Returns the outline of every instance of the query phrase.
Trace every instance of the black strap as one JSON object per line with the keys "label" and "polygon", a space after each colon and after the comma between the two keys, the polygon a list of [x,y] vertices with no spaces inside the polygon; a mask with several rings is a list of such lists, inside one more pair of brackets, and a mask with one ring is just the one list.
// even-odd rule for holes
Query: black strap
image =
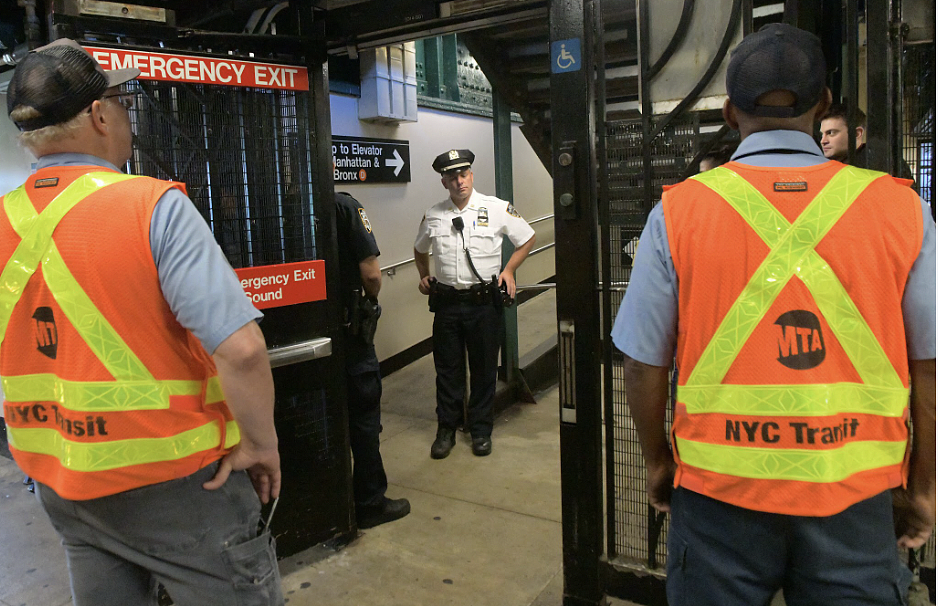
{"label": "black strap", "polygon": [[462,230],[459,230],[459,232],[462,237],[464,250],[471,269],[473,273],[477,278],[481,284],[485,284],[485,282],[477,271],[472,260],[465,242],[465,238]]}

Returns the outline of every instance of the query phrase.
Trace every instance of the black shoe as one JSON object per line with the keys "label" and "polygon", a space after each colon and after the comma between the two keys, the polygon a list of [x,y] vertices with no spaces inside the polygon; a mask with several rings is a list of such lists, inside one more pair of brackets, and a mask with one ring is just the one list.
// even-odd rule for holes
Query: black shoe
{"label": "black shoe", "polygon": [[455,443],[455,430],[439,426],[436,438],[431,447],[431,458],[436,459],[442,459],[447,457],[450,453]]}
{"label": "black shoe", "polygon": [[486,456],[490,454],[492,450],[492,442],[491,437],[474,437],[472,440],[472,451],[475,456]]}
{"label": "black shoe", "polygon": [[396,499],[389,499],[385,497],[380,505],[371,507],[363,508],[357,513],[358,527],[361,529],[367,529],[402,518],[410,513],[410,503],[406,498]]}

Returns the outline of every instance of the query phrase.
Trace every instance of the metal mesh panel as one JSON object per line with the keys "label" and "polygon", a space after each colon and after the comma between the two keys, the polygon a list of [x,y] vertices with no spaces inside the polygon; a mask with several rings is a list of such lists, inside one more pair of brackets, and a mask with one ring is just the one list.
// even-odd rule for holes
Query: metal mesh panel
{"label": "metal mesh panel", "polygon": [[276,537],[278,554],[282,557],[296,553],[319,542],[330,539],[347,524],[350,486],[346,483],[348,449],[344,437],[342,410],[336,406],[330,406],[330,397],[336,397],[324,387],[309,382],[310,372],[323,376],[322,369],[314,363],[275,369],[275,378],[278,388],[275,410],[275,422],[282,455],[283,485],[280,504],[273,521],[273,532]]}
{"label": "metal mesh panel", "polygon": [[[905,47],[903,54],[903,120],[901,136],[903,159],[908,163],[922,198],[931,206],[933,218],[935,213],[935,43]],[[917,552],[917,559],[924,565],[932,568],[936,567],[936,536],[934,531],[928,543]]]}
{"label": "metal mesh panel", "polygon": [[[612,441],[611,455],[606,464],[612,466],[611,509],[607,514],[612,518],[609,554],[613,561],[663,570],[666,560],[667,524],[663,515],[657,515],[649,505],[645,492],[645,469],[635,428],[627,407],[622,354],[613,348],[610,371],[612,386],[611,417],[606,418],[606,437]],[[609,224],[602,235],[610,240],[610,258],[604,260],[610,270],[611,308],[603,312],[615,315],[628,284],[637,247],[651,201],[645,199],[642,139],[642,126],[639,120],[609,122],[606,127],[606,166],[608,184]],[[677,183],[698,148],[699,131],[697,115],[674,121],[656,140],[651,149],[654,202],[661,198],[662,185]],[[672,417],[670,406],[665,419],[669,431]]]}
{"label": "metal mesh panel", "polygon": [[135,150],[129,164],[131,173],[184,182],[193,202],[208,224],[234,268],[316,259],[309,130],[309,92],[159,82],[139,81],[127,89],[140,92],[130,113],[135,137]]}
{"label": "metal mesh panel", "polygon": [[903,55],[904,82],[903,87],[903,118],[901,141],[903,158],[910,167],[922,197],[932,208],[934,217],[935,189],[935,48],[935,44],[925,44],[905,48]]}

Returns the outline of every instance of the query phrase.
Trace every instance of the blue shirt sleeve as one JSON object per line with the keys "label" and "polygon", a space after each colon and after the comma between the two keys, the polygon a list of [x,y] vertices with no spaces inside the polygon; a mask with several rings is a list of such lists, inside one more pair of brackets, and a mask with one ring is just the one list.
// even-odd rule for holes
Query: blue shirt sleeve
{"label": "blue shirt sleeve", "polygon": [[222,342],[250,321],[259,319],[263,316],[246,297],[234,272],[205,222],[191,201],[180,191],[174,188],[167,191],[156,204],[150,223],[150,243],[163,295],[179,323],[193,333],[209,353],[213,353]]}
{"label": "blue shirt sleeve", "polygon": [[923,241],[921,250],[910,271],[902,302],[902,307],[909,359],[916,360],[936,359],[936,227],[927,204],[922,200],[923,220]]}
{"label": "blue shirt sleeve", "polygon": [[612,330],[612,338],[616,347],[633,359],[653,366],[670,366],[674,357],[677,337],[677,323],[678,301],[677,279],[670,253],[662,204],[658,204],[651,212],[640,239],[629,282]]}

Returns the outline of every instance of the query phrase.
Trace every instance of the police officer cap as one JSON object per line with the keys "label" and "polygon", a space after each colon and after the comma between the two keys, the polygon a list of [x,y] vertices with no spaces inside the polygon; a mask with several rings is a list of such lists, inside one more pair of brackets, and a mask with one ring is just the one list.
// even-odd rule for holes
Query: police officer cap
{"label": "police officer cap", "polygon": [[439,155],[432,164],[432,168],[441,174],[452,170],[460,169],[471,166],[476,156],[468,149],[452,150]]}

